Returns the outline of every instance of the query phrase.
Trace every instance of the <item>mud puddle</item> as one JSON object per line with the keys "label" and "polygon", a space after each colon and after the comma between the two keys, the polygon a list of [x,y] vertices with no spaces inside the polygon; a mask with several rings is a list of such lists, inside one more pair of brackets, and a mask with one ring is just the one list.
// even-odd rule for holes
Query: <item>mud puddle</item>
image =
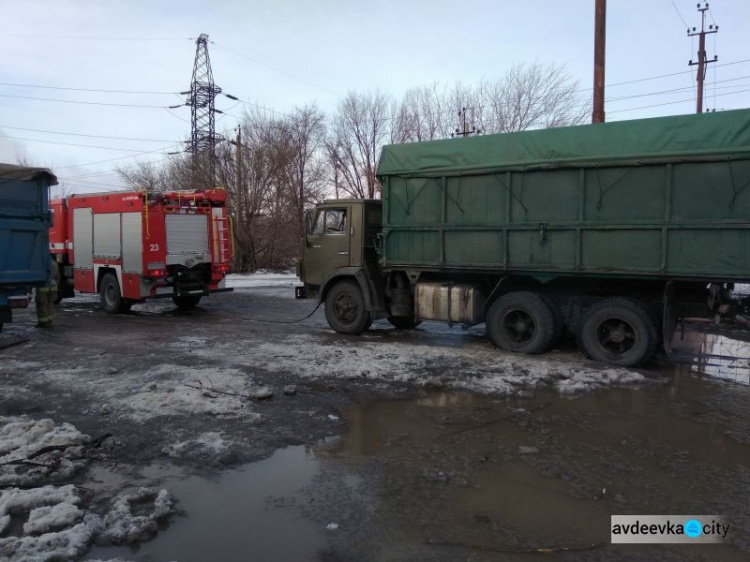
{"label": "mud puddle", "polygon": [[[749,550],[747,501],[750,496],[750,425],[746,411],[750,390],[742,386],[717,384],[695,377],[689,365],[670,368],[670,384],[640,388],[618,388],[578,397],[542,393],[530,399],[489,397],[457,392],[430,392],[416,398],[372,402],[347,409],[348,430],[340,437],[310,448],[291,447],[276,452],[271,458],[213,478],[152,472],[150,476],[172,492],[182,513],[156,539],[136,549],[95,548],[88,557],[105,559],[117,556],[133,561],[278,560],[497,560],[550,560],[538,549],[561,549],[552,557],[567,560],[654,560],[747,560]],[[658,514],[721,513],[737,526],[731,544],[688,550],[670,546],[610,545],[609,524],[611,514]]]}
{"label": "mud puddle", "polygon": [[674,360],[691,365],[693,372],[725,380],[746,386],[750,385],[750,333],[747,329],[735,330],[723,330],[720,334],[718,329],[710,324],[694,324],[690,330],[676,334],[673,340]]}
{"label": "mud puddle", "polygon": [[[313,454],[303,446],[292,446],[278,451],[267,459],[213,478],[181,475],[162,467],[153,467],[143,472],[151,484],[166,487],[178,501],[178,514],[154,540],[134,547],[96,547],[90,551],[88,558],[110,559],[115,557],[142,562],[160,562],[164,561],[195,562],[240,560],[266,561],[287,560],[315,560],[317,551],[326,543],[325,530],[299,515],[298,510],[287,508],[304,504],[308,499],[299,493],[301,488],[309,483],[318,470],[318,463]],[[122,479],[111,475],[95,475],[105,485]]]}

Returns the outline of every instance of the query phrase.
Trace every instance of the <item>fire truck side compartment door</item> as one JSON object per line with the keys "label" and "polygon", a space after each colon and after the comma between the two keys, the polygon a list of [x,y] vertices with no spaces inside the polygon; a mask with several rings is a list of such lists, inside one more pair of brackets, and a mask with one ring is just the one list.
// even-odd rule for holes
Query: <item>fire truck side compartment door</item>
{"label": "fire truck side compartment door", "polygon": [[124,273],[132,273],[143,274],[143,246],[144,242],[142,238],[142,216],[140,212],[122,213],[122,264]]}
{"label": "fire truck side compartment door", "polygon": [[73,211],[73,234],[74,262],[76,268],[91,269],[93,266],[93,241],[92,212],[91,208],[75,208]]}
{"label": "fire truck side compartment door", "polygon": [[96,258],[113,259],[117,259],[121,257],[121,230],[120,219],[121,215],[118,213],[103,213],[94,215],[94,255]]}
{"label": "fire truck side compartment door", "polygon": [[190,267],[198,263],[210,262],[208,224],[208,215],[200,213],[197,214],[169,214],[165,216],[166,225],[167,247],[166,261],[168,265],[177,264],[182,264]]}

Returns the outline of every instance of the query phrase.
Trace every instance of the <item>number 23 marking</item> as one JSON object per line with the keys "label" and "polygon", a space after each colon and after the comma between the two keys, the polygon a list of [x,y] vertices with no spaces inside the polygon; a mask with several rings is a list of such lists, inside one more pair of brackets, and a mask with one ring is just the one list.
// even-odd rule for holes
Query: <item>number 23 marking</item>
{"label": "number 23 marking", "polygon": [[150,251],[153,252],[159,251],[160,247],[159,248],[159,244],[150,244]]}

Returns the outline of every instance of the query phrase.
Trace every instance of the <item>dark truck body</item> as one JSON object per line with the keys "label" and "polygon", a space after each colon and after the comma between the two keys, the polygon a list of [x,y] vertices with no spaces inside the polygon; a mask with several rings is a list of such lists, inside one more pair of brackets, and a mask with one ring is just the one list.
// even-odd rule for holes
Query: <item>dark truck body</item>
{"label": "dark truck body", "polygon": [[[382,184],[382,231],[376,240],[381,254],[376,268],[362,264],[372,302],[367,306],[370,317],[381,315],[401,318],[398,325],[426,319],[476,324],[486,320],[489,337],[503,349],[533,353],[544,351],[564,329],[575,333],[587,354],[615,364],[636,365],[646,362],[662,338],[668,347],[677,317],[738,313],[743,305],[731,299],[732,283],[750,281],[750,134],[750,109],[710,114],[662,118],[387,146],[383,150],[377,174]],[[327,287],[309,289],[325,298]]]}
{"label": "dark truck body", "polygon": [[48,169],[0,164],[0,326],[12,320],[11,308],[27,307],[29,301],[27,296],[31,289],[43,285],[50,275],[50,261],[48,247],[48,230],[50,226],[50,214],[48,208],[49,186],[57,184],[56,178]]}

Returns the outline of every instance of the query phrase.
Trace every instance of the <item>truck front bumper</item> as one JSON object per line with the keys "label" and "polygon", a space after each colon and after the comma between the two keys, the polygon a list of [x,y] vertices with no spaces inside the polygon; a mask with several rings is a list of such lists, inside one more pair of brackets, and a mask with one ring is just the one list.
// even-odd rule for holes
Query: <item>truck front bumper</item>
{"label": "truck front bumper", "polygon": [[203,290],[182,291],[178,293],[171,287],[159,287],[156,291],[150,298],[170,298],[175,297],[198,296],[207,296],[214,293],[234,292],[234,288],[222,288]]}

